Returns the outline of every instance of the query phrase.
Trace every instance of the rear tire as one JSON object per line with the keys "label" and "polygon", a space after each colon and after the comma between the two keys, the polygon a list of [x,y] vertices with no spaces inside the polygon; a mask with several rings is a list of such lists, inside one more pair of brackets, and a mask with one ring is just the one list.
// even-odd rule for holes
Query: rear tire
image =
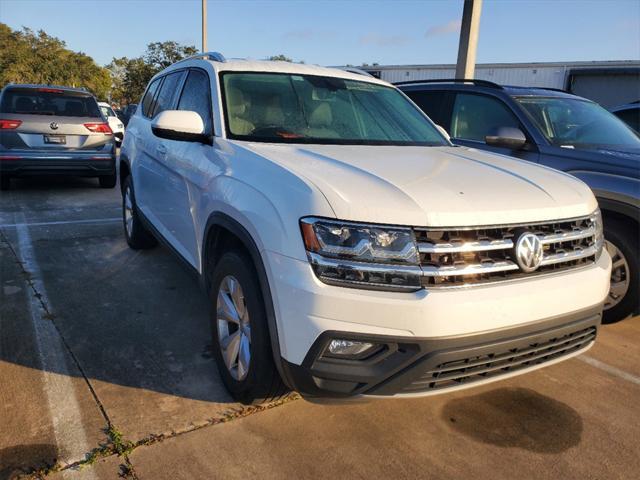
{"label": "rear tire", "polygon": [[103,176],[98,177],[99,179],[99,183],[101,188],[113,188],[116,186],[117,182],[117,176],[118,175],[114,174],[113,175]]}
{"label": "rear tire", "polygon": [[603,316],[603,323],[607,324],[617,322],[626,318],[630,315],[638,312],[639,306],[640,284],[640,262],[638,256],[640,249],[640,244],[638,232],[622,222],[614,219],[604,219],[604,233],[605,239],[609,244],[606,248],[613,257],[613,263],[610,292],[605,304],[605,308]]}
{"label": "rear tire", "polygon": [[123,222],[125,237],[129,247],[135,250],[151,248],[157,246],[157,241],[153,235],[146,229],[141,221],[139,213],[137,209],[131,176],[127,176],[123,185]]}
{"label": "rear tire", "polygon": [[2,191],[6,191],[10,190],[10,177],[3,175],[4,176],[0,176],[0,190]]}
{"label": "rear tire", "polygon": [[213,351],[222,380],[228,390],[237,401],[246,404],[259,404],[275,401],[286,395],[288,391],[281,379],[274,362],[264,301],[254,265],[248,256],[240,251],[228,251],[222,255],[212,274],[209,295],[212,306],[211,316]]}

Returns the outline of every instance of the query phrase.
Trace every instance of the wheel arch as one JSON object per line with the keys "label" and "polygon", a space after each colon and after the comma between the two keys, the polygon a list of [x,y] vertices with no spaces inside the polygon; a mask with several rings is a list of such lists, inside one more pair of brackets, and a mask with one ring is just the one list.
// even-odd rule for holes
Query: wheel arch
{"label": "wheel arch", "polygon": [[233,246],[235,242],[248,254],[255,268],[264,302],[273,356],[276,367],[282,379],[288,387],[292,387],[282,363],[276,317],[270,285],[262,255],[254,239],[245,227],[235,219],[222,212],[213,212],[207,220],[203,236],[202,253],[202,271],[200,277],[201,287],[208,293],[210,286],[210,277],[216,262],[216,256],[223,251],[225,246]]}

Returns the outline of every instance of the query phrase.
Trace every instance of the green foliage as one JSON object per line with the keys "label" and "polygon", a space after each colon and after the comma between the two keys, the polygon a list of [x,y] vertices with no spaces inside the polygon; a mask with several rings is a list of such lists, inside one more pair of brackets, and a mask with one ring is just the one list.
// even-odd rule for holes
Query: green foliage
{"label": "green foliage", "polygon": [[155,74],[174,63],[186,57],[196,54],[198,50],[193,46],[184,46],[172,41],[156,42],[148,44],[146,52],[141,57],[133,58],[114,58],[107,67],[111,74],[113,86],[112,91],[112,99],[121,104],[138,103],[149,81]]}
{"label": "green foliage", "polygon": [[292,62],[294,61],[290,58],[282,54],[278,54],[280,55],[275,55],[268,58],[268,60],[273,61],[279,61]]}
{"label": "green foliage", "polygon": [[92,58],[81,52],[74,52],[66,48],[65,42],[55,37],[49,36],[42,30],[35,32],[27,28],[20,31],[14,31],[5,24],[0,23],[0,88],[10,82],[61,85],[86,88],[99,98],[106,98],[111,86],[111,79],[108,71],[94,62]]}

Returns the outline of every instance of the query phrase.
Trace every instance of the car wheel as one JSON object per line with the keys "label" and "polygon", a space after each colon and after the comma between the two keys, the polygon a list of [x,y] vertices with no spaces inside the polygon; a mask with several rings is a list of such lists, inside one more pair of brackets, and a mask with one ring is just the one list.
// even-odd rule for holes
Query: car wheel
{"label": "car wheel", "polygon": [[101,188],[113,188],[116,186],[117,182],[117,176],[118,175],[114,174],[113,175],[103,176],[98,177],[99,179],[99,183]]}
{"label": "car wheel", "polygon": [[222,255],[216,266],[211,278],[210,299],[212,303],[212,316],[213,350],[221,377],[228,390],[236,400],[246,404],[258,404],[276,400],[286,394],[287,390],[280,377],[274,362],[262,293],[256,278],[255,269],[250,259],[241,252],[231,251]]}
{"label": "car wheel", "polygon": [[6,176],[0,176],[0,190],[2,191],[6,191],[10,189],[10,177]]}
{"label": "car wheel", "polygon": [[123,221],[125,237],[128,244],[132,249],[146,249],[151,248],[157,245],[157,241],[153,235],[146,229],[140,220],[135,201],[135,197],[131,177],[127,176],[124,182],[123,189]]}
{"label": "car wheel", "polygon": [[621,320],[638,311],[638,305],[640,285],[639,259],[637,253],[640,247],[637,233],[632,228],[628,228],[621,222],[610,220],[605,220],[605,247],[612,259],[612,268],[610,289],[604,307],[603,323],[613,323]]}

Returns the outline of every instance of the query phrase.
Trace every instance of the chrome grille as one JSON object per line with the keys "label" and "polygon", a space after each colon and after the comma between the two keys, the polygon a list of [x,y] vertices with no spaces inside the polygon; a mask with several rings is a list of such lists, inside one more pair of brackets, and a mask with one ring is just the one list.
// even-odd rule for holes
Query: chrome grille
{"label": "chrome grille", "polygon": [[[457,286],[487,283],[534,276],[587,265],[594,262],[597,251],[595,217],[589,217],[545,223],[472,228],[422,229],[416,227],[415,231],[423,274],[423,286],[432,288]],[[530,232],[538,236],[543,246],[544,255],[540,266],[534,273],[524,273],[517,264],[514,245],[522,232]]]}

